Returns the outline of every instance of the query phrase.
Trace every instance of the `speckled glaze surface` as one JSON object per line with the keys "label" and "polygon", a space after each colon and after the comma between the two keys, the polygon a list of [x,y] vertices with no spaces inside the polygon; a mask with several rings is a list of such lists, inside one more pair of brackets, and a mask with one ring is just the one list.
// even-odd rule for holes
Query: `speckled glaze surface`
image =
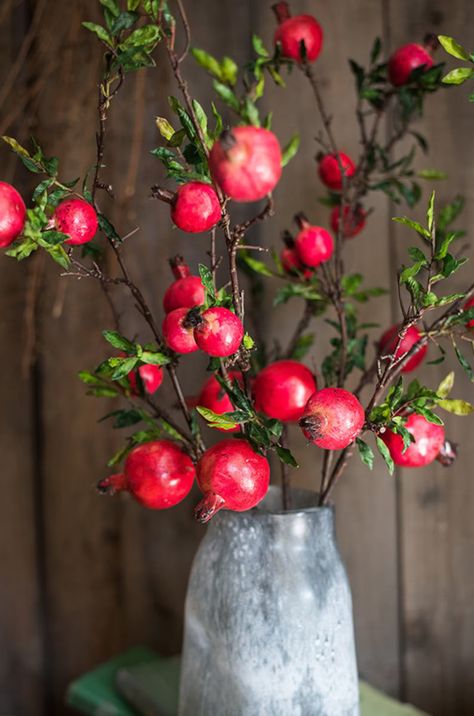
{"label": "speckled glaze surface", "polygon": [[315,494],[302,490],[293,490],[293,511],[280,512],[281,498],[279,489],[273,487],[259,508],[241,513],[222,511],[212,519],[193,563],[187,595],[179,716],[359,716],[359,699],[350,589],[335,539],[333,509],[315,507]]}

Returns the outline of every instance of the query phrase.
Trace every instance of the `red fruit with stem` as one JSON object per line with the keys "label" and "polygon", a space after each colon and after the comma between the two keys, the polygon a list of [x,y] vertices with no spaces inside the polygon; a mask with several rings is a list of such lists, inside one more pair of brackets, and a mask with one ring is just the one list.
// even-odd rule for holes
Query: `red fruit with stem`
{"label": "red fruit with stem", "polygon": [[381,436],[386,445],[395,464],[404,467],[422,467],[428,465],[434,461],[444,446],[445,438],[445,431],[443,426],[429,422],[421,415],[413,413],[408,418],[405,424],[406,428],[416,440],[405,450],[402,436],[388,430]]}
{"label": "red fruit with stem", "polygon": [[290,275],[299,275],[306,279],[310,279],[313,275],[313,271],[302,264],[295,247],[295,243],[293,238],[289,232],[284,232],[282,237],[285,245],[280,254],[280,259],[284,272]]}
{"label": "red fruit with stem", "polygon": [[[196,405],[202,406],[210,410],[219,415],[236,410],[227,393],[217,380],[215,376],[211,375],[202,388],[200,393],[196,401]],[[242,373],[235,371],[229,373],[229,378],[232,383],[235,379],[242,386],[243,382]],[[229,429],[221,428],[217,428],[225,432],[240,432],[240,428],[238,426]]]}
{"label": "red fruit with stem", "polygon": [[77,198],[68,198],[60,203],[56,208],[53,214],[52,223],[57,230],[69,236],[65,243],[69,245],[80,245],[91,241],[94,237],[98,228],[98,220],[96,212],[92,205],[83,199]]}
{"label": "red fruit with stem", "polygon": [[239,126],[223,132],[218,140],[214,144],[209,155],[209,165],[212,177],[226,195],[238,202],[250,202],[260,200],[273,190],[281,177],[282,169],[281,163],[282,157],[279,143],[275,135],[269,130],[252,126]]}
{"label": "red fruit with stem", "polygon": [[[282,56],[300,62],[305,58],[310,62],[315,61],[321,52],[323,40],[323,32],[321,26],[313,16],[305,14],[292,17],[287,2],[279,2],[273,6],[279,25],[275,32],[274,39],[274,43],[280,47]],[[304,54],[302,50],[302,43],[304,43]]]}
{"label": "red fruit with stem", "polygon": [[[474,308],[474,296],[467,300],[464,306],[463,310],[467,311],[468,310]],[[474,326],[474,318],[470,319],[467,323],[467,327],[469,328],[473,328]]]}
{"label": "red fruit with stem", "polygon": [[0,248],[6,248],[16,240],[23,230],[25,222],[26,212],[25,204],[19,192],[11,185],[5,182],[0,181]]}
{"label": "red fruit with stem", "polygon": [[295,217],[300,230],[295,239],[295,247],[298,257],[303,265],[314,268],[327,261],[331,258],[334,250],[334,241],[331,233],[322,227],[310,225],[302,213]]}
{"label": "red fruit with stem", "polygon": [[319,162],[318,167],[319,177],[325,186],[334,191],[342,191],[342,180],[343,174],[347,179],[354,175],[356,167],[352,159],[345,153],[339,151],[339,162],[336,154],[332,153],[318,157]]}
{"label": "red fruit with stem", "polygon": [[220,221],[222,213],[218,197],[214,187],[208,184],[196,181],[187,183],[179,187],[171,202],[171,218],[175,225],[182,230],[189,233],[199,233],[210,230]]}
{"label": "red fruit with stem", "polygon": [[206,296],[204,287],[200,277],[191,275],[188,267],[179,255],[170,260],[170,264],[176,281],[169,286],[164,295],[163,304],[165,312],[168,313],[178,308],[191,308],[202,305],[205,301]]}
{"label": "red fruit with stem", "polygon": [[127,491],[141,504],[150,509],[166,509],[174,506],[183,500],[188,494],[192,488],[195,476],[195,468],[191,459],[179,446],[168,440],[158,440],[137,446],[130,452],[126,459],[123,473],[112,475],[100,481],[97,486],[100,492],[112,495],[121,491]]}
{"label": "red fruit with stem", "polygon": [[136,372],[138,372],[144,388],[145,392],[151,395],[156,392],[163,382],[164,373],[163,368],[153,365],[147,365],[139,366],[138,371],[133,371],[127,375],[130,385],[133,394],[137,395],[139,391],[138,390]]}
{"label": "red fruit with stem", "polygon": [[419,44],[412,43],[403,46],[396,50],[391,56],[388,63],[388,74],[390,82],[397,87],[407,84],[413,71],[418,68],[423,67],[427,70],[433,66],[433,60],[427,48]]}
{"label": "red fruit with stem", "polygon": [[268,417],[284,421],[297,421],[302,417],[307,403],[310,397],[317,389],[315,378],[309,369],[301,363],[295,360],[279,360],[265,367],[256,377],[253,389],[256,409],[261,412],[265,413]]}
{"label": "red fruit with stem", "polygon": [[199,350],[194,337],[194,323],[189,321],[189,309],[185,308],[178,308],[167,314],[163,322],[162,328],[164,341],[169,348],[179,354],[186,354]]}
{"label": "red fruit with stem", "polygon": [[[398,343],[400,326],[396,325],[386,331],[381,337],[379,346],[381,355],[389,355],[393,353]],[[407,331],[395,354],[397,360],[407,353],[422,337],[416,326],[410,326]],[[424,359],[427,352],[427,345],[422,345],[408,360],[402,369],[401,373],[408,373],[416,369]]]}
{"label": "red fruit with stem", "polygon": [[206,310],[201,314],[196,311],[189,312],[188,316],[190,321],[194,323],[194,336],[197,346],[203,351],[209,355],[215,357],[226,357],[234,354],[239,348],[243,338],[244,330],[242,322],[233,312],[226,308],[222,307],[214,307]]}
{"label": "red fruit with stem", "polygon": [[[361,232],[365,226],[366,222],[366,213],[360,205],[358,205],[352,209],[350,206],[345,206],[343,212],[343,238],[353,238]],[[332,210],[330,220],[332,230],[337,234],[339,229],[341,210],[340,206],[335,206]]]}
{"label": "red fruit with stem", "polygon": [[338,450],[343,449],[353,442],[361,431],[365,421],[364,409],[358,399],[350,392],[341,388],[325,388],[311,395],[305,408],[303,417],[298,422],[304,434],[308,439],[319,447],[331,450]]}
{"label": "red fruit with stem", "polygon": [[238,512],[248,510],[256,506],[265,496],[268,489],[270,477],[270,467],[266,458],[255,452],[247,441],[239,439],[228,439],[217,444],[205,451],[196,466],[198,484],[204,496],[195,509],[196,519],[203,523],[209,521],[219,509],[224,508]]}

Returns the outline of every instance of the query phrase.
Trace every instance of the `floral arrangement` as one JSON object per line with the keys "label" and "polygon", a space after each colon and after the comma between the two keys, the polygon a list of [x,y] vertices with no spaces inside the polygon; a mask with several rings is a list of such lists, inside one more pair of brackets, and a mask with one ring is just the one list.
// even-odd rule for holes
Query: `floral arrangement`
{"label": "floral arrangement", "polygon": [[[15,187],[0,181],[0,247],[20,261],[38,250],[45,251],[58,263],[64,276],[97,279],[112,310],[115,326],[102,332],[110,350],[98,367],[78,374],[92,396],[122,400],[121,407],[108,414],[115,428],[133,428],[121,450],[108,462],[111,469],[124,461],[123,470],[98,482],[101,492],[129,491],[145,508],[168,509],[187,497],[196,479],[203,496],[194,513],[204,523],[220,509],[249,510],[264,498],[270,481],[269,452],[275,452],[281,463],[283,509],[291,509],[291,471],[298,466],[289,445],[287,425],[297,422],[308,440],[324,453],[318,500],[325,505],[355,452],[371,470],[378,451],[392,474],[395,465],[416,468],[438,460],[447,466],[456,458],[456,445],[447,439],[439,410],[467,416],[474,409],[466,400],[450,398],[455,375],[451,372],[439,386],[427,387],[409,376],[425,359],[429,343],[437,350],[433,363],[442,363],[448,350],[453,350],[463,370],[473,377],[464,346],[473,344],[474,286],[453,294],[443,286],[467,262],[455,245],[464,232],[452,228],[463,207],[462,198],[438,208],[431,193],[423,225],[403,215],[394,219],[413,233],[413,244],[397,277],[401,322],[374,336],[375,326],[360,321],[358,306],[387,292],[381,287],[365,287],[362,274],[345,271],[344,245],[370,229],[371,192],[382,192],[411,209],[422,197],[420,182],[442,178],[442,172],[415,169],[419,152],[428,150],[424,137],[412,127],[432,94],[443,86],[443,64],[435,64],[432,55],[439,41],[433,37],[398,48],[386,62],[380,40],[375,40],[366,65],[350,60],[357,97],[354,113],[360,138],[360,156],[351,157],[340,148],[318,83],[317,62],[323,47],[323,28],[311,15],[292,15],[287,1],[276,3],[274,44],[270,50],[254,35],[252,61],[240,68],[230,56],[219,59],[194,46],[183,1],[147,0],[100,0],[104,24],[82,23],[103,46],[103,73],[99,88],[96,162],[83,180],[65,181],[56,158],[47,156],[35,140],[29,150],[10,137],[3,138],[31,173],[39,178],[28,209]],[[169,257],[174,279],[163,295],[163,317],[154,316],[143,290],[127,268],[127,252],[133,252],[133,238],[124,236],[103,211],[100,196],[114,192],[101,176],[107,157],[107,121],[115,98],[130,73],[155,66],[154,53],[161,43],[177,84],[177,96],[168,97],[173,121],[161,116],[155,121],[162,140],[152,152],[165,168],[170,185],[151,187],[151,196],[169,205],[170,221],[184,232],[203,235],[202,263],[192,272],[183,256]],[[299,136],[294,137],[282,148],[272,129],[272,115],[262,116],[259,103],[269,82],[283,88],[298,71],[305,76],[319,116],[317,170],[327,193],[320,201],[331,208],[330,229],[316,224],[295,205],[295,232],[282,228],[282,248],[250,245],[245,238],[254,225],[271,219],[277,228],[272,190],[284,177],[284,166],[298,154]],[[269,348],[251,338],[242,285],[258,286],[268,276],[280,282],[273,304],[302,304],[302,313],[287,347]],[[143,344],[123,334],[114,296],[116,287],[124,287],[149,333],[149,342]],[[210,359],[199,396],[192,400],[184,396],[179,374],[186,369],[187,353],[205,352]],[[211,80],[217,101],[206,109],[192,95],[182,67],[195,60]],[[312,323],[325,320],[334,331],[327,354],[318,362],[317,376],[302,362],[313,347]],[[159,400],[162,380],[171,381],[180,415]],[[473,57],[451,38],[440,36],[440,42],[452,55],[472,63]],[[444,79],[444,84],[457,84],[474,75],[470,67],[453,70]],[[202,433],[203,422],[219,433],[214,446],[206,447]],[[388,139],[381,136],[381,122],[390,111],[393,129]],[[248,204],[248,219],[235,220],[235,203]],[[414,141],[409,153],[394,154],[407,136]],[[115,274],[107,271],[106,253],[114,255]],[[370,384],[370,395],[364,406],[360,393]],[[368,355],[375,340],[375,355]]]}

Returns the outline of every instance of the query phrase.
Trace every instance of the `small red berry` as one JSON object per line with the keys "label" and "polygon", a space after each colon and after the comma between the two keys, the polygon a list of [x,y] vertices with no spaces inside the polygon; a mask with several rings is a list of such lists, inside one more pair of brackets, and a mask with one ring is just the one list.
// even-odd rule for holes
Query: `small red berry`
{"label": "small red berry", "polygon": [[416,414],[411,414],[408,418],[405,424],[406,429],[414,436],[415,442],[410,444],[408,448],[404,451],[404,444],[401,436],[388,429],[384,434],[380,435],[388,448],[391,456],[395,464],[404,467],[423,467],[433,462],[437,457],[444,444],[445,438],[444,426],[434,424],[426,420],[422,415]]}
{"label": "small red berry", "polygon": [[[210,410],[219,415],[236,410],[227,393],[219,383],[214,375],[211,375],[202,388],[200,393],[196,401],[196,405],[202,406]],[[231,381],[237,380],[241,386],[243,382],[242,374],[237,371],[229,372],[229,377]],[[227,432],[240,432],[240,428],[237,426],[233,428],[228,429],[220,428],[217,429]]]}
{"label": "small red berry", "polygon": [[189,321],[189,309],[185,308],[178,308],[167,314],[164,320],[162,329],[164,341],[169,348],[177,353],[184,354],[190,353],[199,350],[194,337],[194,327],[193,323]]}
{"label": "small red berry", "polygon": [[212,177],[226,195],[238,202],[248,202],[260,200],[273,190],[282,174],[280,145],[275,135],[269,130],[252,126],[239,126],[229,130],[224,131],[212,147],[209,158],[209,165]]}
{"label": "small red berry", "polygon": [[[163,368],[153,365],[146,364],[148,365],[143,365],[138,368],[138,373],[142,381],[145,392],[151,395],[156,392],[162,383],[164,375]],[[131,390],[134,395],[138,394],[136,371],[133,371],[127,375]]]}
{"label": "small red berry", "polygon": [[325,388],[311,395],[299,424],[307,438],[319,447],[332,450],[338,450],[343,449],[353,442],[362,429],[365,421],[364,409],[358,399],[350,392],[341,388]]}
{"label": "small red berry", "polygon": [[401,47],[394,52],[391,56],[388,63],[388,75],[391,83],[395,86],[401,86],[407,84],[410,80],[411,73],[416,69],[423,66],[427,70],[433,66],[433,60],[426,48],[419,44],[412,43]]}
{"label": "small red berry", "polygon": [[[395,325],[386,331],[381,337],[379,346],[381,355],[389,355],[394,351],[398,341],[399,326]],[[400,358],[408,352],[421,338],[421,334],[415,326],[408,327],[408,329],[398,349],[395,354],[396,359]],[[402,369],[401,373],[408,373],[416,369],[424,359],[427,352],[427,345],[423,345],[412,355]]]}
{"label": "small red berry", "polygon": [[70,237],[64,243],[71,245],[80,245],[88,242],[92,240],[97,232],[98,224],[98,220],[96,212],[92,205],[83,199],[75,198],[68,198],[60,203],[56,208],[53,215],[54,228]]}
{"label": "small red berry", "polygon": [[327,154],[322,156],[319,160],[318,170],[321,181],[330,189],[334,191],[342,191],[342,176],[340,163],[345,177],[349,178],[354,175],[356,167],[352,159],[345,153],[339,151],[339,162],[336,154]]}
{"label": "small red berry", "polygon": [[26,213],[26,208],[23,199],[17,190],[11,185],[5,182],[0,181],[0,248],[6,248],[20,235],[24,228]]}
{"label": "small red berry", "polygon": [[267,492],[270,478],[270,467],[266,458],[256,453],[245,440],[237,439],[228,439],[216,444],[205,452],[200,459],[196,468],[198,485],[205,496],[195,509],[195,516],[202,523],[209,521],[219,509],[224,508],[238,512],[248,510],[254,507],[263,499]]}
{"label": "small red berry", "polygon": [[168,440],[159,440],[138,445],[130,452],[126,460],[123,474],[112,475],[100,481],[97,486],[99,491],[113,495],[120,491],[127,491],[141,504],[150,509],[166,509],[174,506],[183,500],[188,494],[192,488],[195,476],[195,469],[191,459],[183,450],[174,443]]}
{"label": "small red berry", "polygon": [[[366,222],[366,213],[360,205],[357,205],[353,210],[350,206],[345,206],[343,212],[344,219],[343,230],[343,234],[344,238],[353,238],[361,232],[365,226]],[[340,216],[341,211],[339,206],[335,206],[331,213],[330,221],[332,230],[337,234],[339,230]]]}
{"label": "small red berry", "polygon": [[207,309],[203,312],[194,329],[194,336],[197,346],[203,351],[209,355],[215,357],[226,357],[234,354],[239,348],[243,338],[244,333],[244,329],[241,321],[233,312],[226,308],[222,307],[215,307]]}
{"label": "small red berry", "polygon": [[302,41],[304,44],[304,57],[311,62],[315,61],[321,52],[323,39],[323,32],[320,25],[313,16],[305,14],[291,17],[287,2],[279,2],[273,6],[279,25],[275,32],[274,39],[274,44],[280,46],[282,56],[296,61],[301,62],[303,58],[302,53]]}
{"label": "small red berry", "polygon": [[[469,299],[466,302],[463,309],[465,311],[474,308],[474,296]],[[474,318],[470,319],[467,323],[467,327],[469,328],[473,328],[474,326]]]}
{"label": "small red berry", "polygon": [[306,266],[314,268],[327,261],[331,258],[334,250],[334,241],[332,235],[324,227],[310,225],[308,221],[301,214],[296,217],[300,230],[295,239],[295,248],[300,261]]}
{"label": "small red berry", "polygon": [[189,267],[184,263],[182,257],[176,256],[170,262],[176,281],[169,286],[164,295],[163,302],[164,310],[167,313],[178,308],[191,308],[202,305],[205,301],[206,296],[204,287],[200,277],[190,275]]}
{"label": "small red berry", "polygon": [[317,389],[315,378],[309,369],[301,363],[295,360],[279,360],[265,367],[256,377],[253,390],[257,410],[266,414],[268,417],[284,421],[297,421],[302,416],[309,398]]}
{"label": "small red berry", "polygon": [[222,214],[218,197],[214,187],[208,184],[195,181],[197,182],[190,182],[179,187],[172,202],[171,217],[175,225],[182,230],[191,233],[199,233],[210,230],[220,221]]}

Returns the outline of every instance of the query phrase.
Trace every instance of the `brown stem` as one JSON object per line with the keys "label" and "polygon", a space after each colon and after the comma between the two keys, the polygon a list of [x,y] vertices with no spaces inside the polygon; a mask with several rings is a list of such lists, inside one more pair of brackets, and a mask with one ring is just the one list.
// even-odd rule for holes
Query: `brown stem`
{"label": "brown stem", "polygon": [[[284,511],[292,509],[291,482],[289,466],[285,463],[282,460],[280,464],[281,468],[282,501],[282,507]],[[283,428],[280,440],[280,443],[283,448],[287,448],[288,430],[286,424]]]}

